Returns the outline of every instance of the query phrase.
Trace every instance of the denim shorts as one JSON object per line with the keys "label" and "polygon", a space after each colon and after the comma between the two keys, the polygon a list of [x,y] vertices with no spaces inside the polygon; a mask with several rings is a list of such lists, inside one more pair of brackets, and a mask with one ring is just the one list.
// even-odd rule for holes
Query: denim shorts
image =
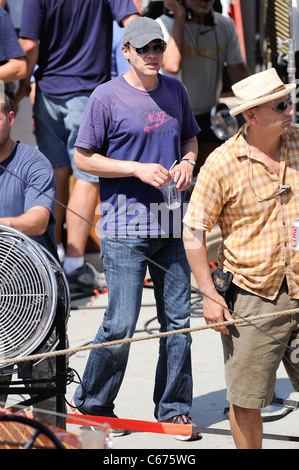
{"label": "denim shorts", "polygon": [[54,169],[65,168],[71,166],[73,174],[77,179],[98,183],[98,177],[81,171],[76,167],[74,160],[74,154],[75,144],[79,128],[85,108],[89,99],[90,93],[83,93],[68,99],[56,99],[47,96],[37,87],[36,95],[33,110],[35,124],[37,144],[39,149],[50,161]]}
{"label": "denim shorts", "polygon": [[[298,354],[294,354],[289,348],[296,349],[296,345],[299,340],[299,313],[287,315],[280,315],[252,321],[252,324],[246,323],[230,327],[231,335],[222,335],[225,365],[225,372],[227,387],[227,398],[231,404],[246,408],[259,409],[268,406],[273,398],[276,379],[276,372],[281,362],[282,362],[295,391],[299,391],[299,367]],[[269,314],[299,308],[299,300],[290,299],[287,292],[287,285],[284,281],[277,297],[273,302],[253,294],[235,286],[235,297],[234,312],[250,321],[250,317],[262,314]],[[239,317],[234,314],[235,319]]]}

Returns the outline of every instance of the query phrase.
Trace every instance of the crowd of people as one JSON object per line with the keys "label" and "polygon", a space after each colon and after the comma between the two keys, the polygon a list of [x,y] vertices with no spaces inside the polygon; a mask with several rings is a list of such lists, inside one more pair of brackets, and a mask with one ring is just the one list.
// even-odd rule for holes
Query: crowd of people
{"label": "crowd of people", "polygon": [[[22,19],[17,38],[7,12],[0,6],[0,163],[5,169],[15,165],[30,180],[31,171],[40,189],[55,195],[58,204],[54,207],[36,192],[18,184],[10,173],[0,170],[0,223],[18,229],[50,249],[62,263],[72,292],[89,292],[100,287],[103,278],[84,258],[90,226],[99,196],[101,210],[99,246],[108,290],[108,305],[94,341],[100,343],[133,337],[139,314],[144,279],[148,268],[153,282],[160,332],[189,328],[191,296],[190,276],[192,271],[203,297],[203,314],[208,325],[241,316],[247,320],[243,326],[216,326],[222,337],[232,434],[237,448],[261,448],[263,431],[260,409],[268,405],[273,397],[277,366],[283,362],[295,390],[299,392],[299,367],[290,358],[290,344],[299,337],[299,278],[297,252],[291,246],[292,222],[297,216],[299,134],[293,123],[293,111],[289,98],[296,85],[284,84],[274,68],[250,75],[233,20],[216,9],[216,0],[164,0],[162,15],[142,14],[133,0],[87,0],[30,0],[24,0]],[[160,340],[154,391],[154,416],[158,421],[192,425],[190,436],[175,436],[182,440],[200,440],[199,426],[191,418],[193,387],[191,359],[191,335],[179,333]],[[114,402],[125,374],[130,345],[124,344],[90,351],[82,381],[75,392],[73,404],[82,414],[115,417]],[[234,116],[242,116],[245,124],[224,143],[211,132],[210,112],[220,99],[225,65],[237,105],[229,112]],[[33,109],[38,150],[12,140],[9,131],[22,99],[28,95],[33,76],[36,86]],[[218,252],[218,271],[210,272],[205,238],[217,223],[220,227],[222,239]],[[181,198],[181,206],[170,211],[163,202],[162,190],[173,180]],[[258,329],[249,321],[252,315],[294,309],[290,316],[258,321]],[[18,85],[9,102],[7,84],[16,81]],[[189,203],[185,204],[186,192],[197,178]],[[62,228],[65,217],[67,230],[66,246],[62,244]],[[70,195],[68,182],[71,174],[76,178]],[[13,194],[18,196],[18,206],[11,204]],[[114,429],[115,435],[124,435],[124,429]],[[219,288],[227,284],[225,295]]]}

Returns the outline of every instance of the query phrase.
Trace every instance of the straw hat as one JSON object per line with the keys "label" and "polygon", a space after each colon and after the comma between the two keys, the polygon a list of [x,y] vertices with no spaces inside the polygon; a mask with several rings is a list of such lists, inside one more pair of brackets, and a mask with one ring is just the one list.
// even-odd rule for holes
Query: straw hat
{"label": "straw hat", "polygon": [[289,94],[296,88],[296,84],[285,84],[282,82],[274,68],[269,69],[252,75],[236,83],[231,87],[237,100],[237,106],[230,110],[230,114],[236,115],[244,111],[276,99]]}

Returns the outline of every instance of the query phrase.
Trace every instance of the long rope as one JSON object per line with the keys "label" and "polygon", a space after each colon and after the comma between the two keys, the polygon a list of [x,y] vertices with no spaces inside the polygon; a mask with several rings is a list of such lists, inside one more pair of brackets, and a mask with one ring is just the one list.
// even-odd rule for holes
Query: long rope
{"label": "long rope", "polygon": [[[224,326],[230,326],[238,324],[245,323],[245,319],[240,318],[229,321],[226,321],[210,324],[203,325],[198,327],[188,328],[153,334],[137,337],[128,338],[121,340],[117,340],[73,348],[48,352],[49,353],[43,353],[20,357],[1,361],[3,364],[10,363],[16,363],[56,356],[69,354],[87,350],[105,348],[115,346],[121,344],[128,344],[148,340],[167,337],[178,334],[183,334],[198,331],[217,328]],[[263,314],[252,317],[253,321],[275,317],[285,315],[290,315],[295,313],[299,313],[299,308],[297,309],[293,309],[277,312],[267,314]]]}
{"label": "long rope", "polygon": [[[169,274],[176,279],[192,289],[200,295],[204,296],[215,302],[215,303],[224,308],[236,316],[242,321],[246,322],[277,342],[287,349],[294,351],[290,346],[281,341],[252,322],[252,319],[245,319],[239,314],[233,311],[226,306],[223,305],[203,292],[175,274],[169,271],[161,265],[153,260],[134,248],[128,245],[122,240],[118,238],[119,243],[132,251],[160,269]],[[68,207],[59,201],[27,181],[21,177],[0,164],[0,169],[7,172],[18,179],[25,184],[31,187],[47,197],[51,200],[65,209],[71,212],[83,220],[87,223],[95,228],[98,228],[95,224]],[[229,324],[233,324],[230,321]]]}

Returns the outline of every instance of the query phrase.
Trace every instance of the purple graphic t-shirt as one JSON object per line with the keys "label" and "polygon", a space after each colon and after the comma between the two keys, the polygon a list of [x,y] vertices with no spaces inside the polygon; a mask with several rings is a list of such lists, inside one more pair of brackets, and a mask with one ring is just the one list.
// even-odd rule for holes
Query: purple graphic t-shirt
{"label": "purple graphic t-shirt", "polygon": [[[171,167],[175,160],[180,161],[182,143],[198,134],[199,129],[192,112],[186,90],[183,84],[174,78],[159,75],[159,84],[155,90],[148,92],[134,88],[121,76],[97,87],[91,96],[81,123],[76,146],[92,150],[113,159],[151,163],[159,163],[167,169]],[[126,178],[100,178],[101,222],[101,230],[118,235],[132,234],[140,236],[174,233],[173,221],[165,220],[159,206],[163,200],[161,191],[135,177]],[[181,210],[178,219],[181,225]]]}

